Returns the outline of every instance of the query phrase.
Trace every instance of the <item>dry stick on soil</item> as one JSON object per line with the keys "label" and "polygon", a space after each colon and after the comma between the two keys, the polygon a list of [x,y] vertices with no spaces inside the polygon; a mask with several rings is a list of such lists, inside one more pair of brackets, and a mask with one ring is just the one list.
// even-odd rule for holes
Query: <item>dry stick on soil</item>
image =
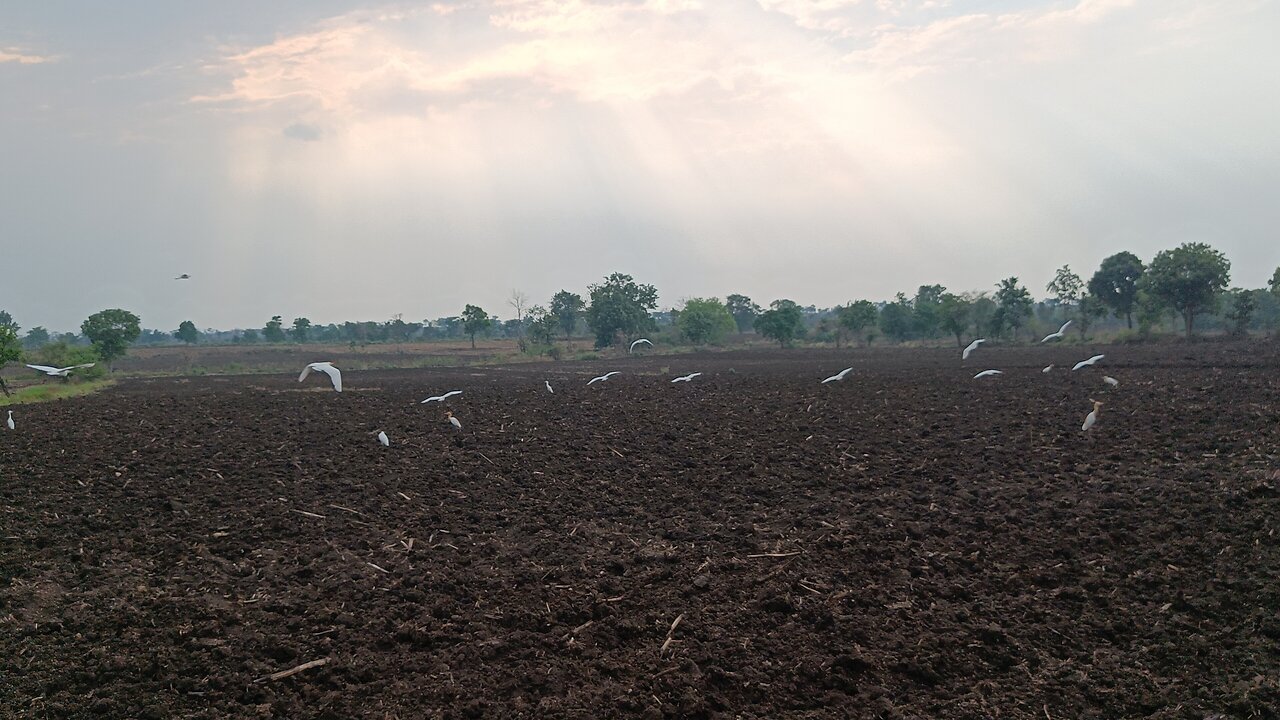
{"label": "dry stick on soil", "polygon": [[267,675],[256,679],[255,682],[259,683],[269,681],[278,681],[312,668],[323,666],[329,662],[329,658],[323,658],[301,664],[292,668]]}
{"label": "dry stick on soil", "polygon": [[309,517],[319,519],[326,519],[325,515],[318,514],[306,511],[291,509],[293,512]]}
{"label": "dry stick on soil", "polygon": [[793,551],[795,552],[777,553],[772,553],[752,554],[745,556],[748,558],[763,558],[767,557],[771,558],[788,557],[802,554],[801,551]]}
{"label": "dry stick on soil", "polygon": [[497,466],[497,464],[495,463],[490,459],[482,453],[477,452],[481,457],[492,465]]}

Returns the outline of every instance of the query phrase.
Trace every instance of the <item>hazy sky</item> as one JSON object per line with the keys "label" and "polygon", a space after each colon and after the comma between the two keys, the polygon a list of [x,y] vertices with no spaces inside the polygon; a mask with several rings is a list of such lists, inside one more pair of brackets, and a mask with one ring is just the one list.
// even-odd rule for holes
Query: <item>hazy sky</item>
{"label": "hazy sky", "polygon": [[221,0],[217,1],[0,2],[0,303],[25,327],[76,328],[83,317],[106,306],[133,309],[148,327],[171,329],[188,317],[200,327],[261,326],[273,313],[321,322],[456,315],[468,301],[507,317],[506,297],[517,287],[541,303],[562,287],[580,292],[614,270],[658,286],[663,308],[689,297],[745,292],[762,305],[781,296],[823,306],[941,283],[954,290],[991,289],[999,278],[1017,274],[1037,296],[1064,262],[1087,278],[1104,256],[1126,248],[1145,258],[1184,241],[1210,241],[1233,260],[1233,285],[1261,287],[1280,260],[1280,90],[1280,0],[486,0],[451,3]]}

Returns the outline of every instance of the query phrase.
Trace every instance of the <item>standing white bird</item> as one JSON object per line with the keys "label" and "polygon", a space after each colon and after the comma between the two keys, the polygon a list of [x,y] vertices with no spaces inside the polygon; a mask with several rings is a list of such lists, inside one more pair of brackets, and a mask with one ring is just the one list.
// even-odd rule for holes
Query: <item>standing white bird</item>
{"label": "standing white bird", "polygon": [[592,379],[586,384],[590,385],[596,382],[600,382],[607,381],[611,376],[615,375],[620,374],[620,371],[612,371],[603,375]]}
{"label": "standing white bird", "polygon": [[446,416],[453,427],[457,430],[462,431],[462,425],[460,421],[453,415],[451,411],[447,411]]}
{"label": "standing white bird", "polygon": [[843,381],[846,375],[851,372],[853,368],[849,367],[832,376],[826,378],[819,384],[826,384],[832,382]]}
{"label": "standing white bird", "polygon": [[8,411],[6,425],[9,430],[15,430],[15,424],[12,411]]}
{"label": "standing white bird", "polygon": [[1104,376],[1103,380],[1107,385],[1111,387],[1115,387],[1119,385],[1119,381],[1113,377],[1109,376]]}
{"label": "standing white bird", "polygon": [[384,431],[379,431],[377,435],[378,441],[385,447],[390,447],[390,442],[388,437]]}
{"label": "standing white bird", "polygon": [[642,343],[647,344],[651,347],[654,346],[650,340],[643,338],[631,342],[629,350],[629,353],[634,352],[634,350],[637,345]]}
{"label": "standing white bird", "polygon": [[976,339],[969,344],[962,352],[962,360],[966,360],[972,352],[978,348],[985,340],[984,338],[982,339]]}
{"label": "standing white bird", "polygon": [[1082,431],[1088,431],[1097,421],[1100,409],[1104,403],[1090,399],[1093,404],[1093,410],[1088,413],[1082,426]]}
{"label": "standing white bird", "polygon": [[322,372],[328,375],[336,392],[342,392],[342,378],[340,370],[334,366],[328,361],[308,364],[301,373],[298,379],[299,382],[304,381],[312,371]]}
{"label": "standing white bird", "polygon": [[1003,374],[1003,371],[991,369],[985,370],[975,375],[972,379],[978,379],[983,377],[992,376]]}
{"label": "standing white bird", "polygon": [[442,402],[453,396],[462,394],[462,391],[451,391],[439,396],[433,396],[424,400],[419,404],[424,404],[432,402]]}
{"label": "standing white bird", "polygon": [[1041,372],[1043,373],[1047,373],[1051,372],[1055,365],[1051,364],[1042,369]]}
{"label": "standing white bird", "polygon": [[546,388],[546,389],[549,393],[554,394],[554,391],[552,387],[549,382],[544,380],[544,384]]}
{"label": "standing white bird", "polygon": [[700,372],[696,372],[685,376],[678,377],[672,380],[671,383],[685,382],[689,382],[695,378],[703,374]]}
{"label": "standing white bird", "polygon": [[1063,324],[1057,332],[1049,334],[1042,339],[1041,344],[1052,339],[1061,339],[1064,335],[1065,330],[1072,324],[1073,320],[1069,320]]}
{"label": "standing white bird", "polygon": [[60,377],[67,378],[72,371],[83,368],[93,367],[96,363],[88,363],[84,364],[59,368],[40,365],[27,364],[26,367],[39,371],[51,377]]}
{"label": "standing white bird", "polygon": [[1078,370],[1084,367],[1088,367],[1093,365],[1104,358],[1106,355],[1099,354],[1077,363],[1073,366],[1072,371]]}

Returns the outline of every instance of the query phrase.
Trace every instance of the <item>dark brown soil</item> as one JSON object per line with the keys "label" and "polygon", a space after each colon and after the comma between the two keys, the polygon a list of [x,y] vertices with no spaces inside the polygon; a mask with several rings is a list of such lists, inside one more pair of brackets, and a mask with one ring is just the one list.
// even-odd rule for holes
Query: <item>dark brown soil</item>
{"label": "dark brown soil", "polygon": [[[18,431],[0,433],[0,717],[145,718],[793,717],[980,718],[1278,717],[1280,686],[1280,360],[1276,344],[982,350],[964,364],[956,351],[743,352],[555,365],[349,373],[341,395],[288,376],[129,380],[98,396],[14,409]],[[440,405],[416,401],[455,387],[466,392],[449,404],[465,428],[454,434]],[[1107,402],[1093,432],[1079,431],[1091,397]],[[1098,350],[1108,355],[1100,367],[1071,374],[1064,367]],[[328,663],[273,682],[256,679],[319,658]],[[587,388],[586,378],[611,368],[625,374]],[[844,383],[817,384],[848,364],[856,368]],[[690,384],[670,384],[673,373],[706,372]],[[1006,370],[1001,378],[970,380],[987,367]]]}

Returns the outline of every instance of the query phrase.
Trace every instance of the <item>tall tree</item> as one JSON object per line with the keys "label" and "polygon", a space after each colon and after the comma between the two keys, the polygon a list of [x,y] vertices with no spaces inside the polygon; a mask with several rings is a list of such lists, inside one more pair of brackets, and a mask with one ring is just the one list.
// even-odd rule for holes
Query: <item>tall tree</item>
{"label": "tall tree", "polygon": [[875,328],[879,318],[879,312],[875,304],[867,300],[860,300],[846,305],[838,309],[838,321],[841,327],[849,331],[850,335],[857,340],[866,344],[870,342],[867,330]]}
{"label": "tall tree", "polygon": [[21,329],[9,312],[0,309],[0,328],[6,328],[11,330],[16,335]]}
{"label": "tall tree", "polygon": [[124,355],[128,346],[141,335],[140,318],[133,313],[122,309],[107,309],[91,315],[82,323],[81,330],[94,346],[99,357],[109,365],[115,359]]}
{"label": "tall tree", "polygon": [[781,299],[771,303],[770,309],[763,312],[755,319],[754,326],[756,332],[763,336],[779,343],[781,347],[788,347],[799,337],[803,336],[804,332],[803,313],[797,303],[787,299]]}
{"label": "tall tree", "polygon": [[263,337],[267,342],[276,343],[284,342],[286,338],[283,328],[282,316],[276,315],[270,319],[263,329]]}
{"label": "tall tree", "polygon": [[1203,243],[1186,243],[1174,249],[1162,251],[1156,255],[1141,281],[1145,288],[1156,300],[1180,313],[1184,319],[1187,338],[1192,337],[1195,316],[1213,310],[1219,297],[1230,281],[1230,263],[1224,254]]}
{"label": "tall tree", "polygon": [[1248,326],[1257,307],[1254,291],[1246,289],[1233,289],[1231,293],[1231,305],[1223,315],[1232,323],[1231,330],[1232,334],[1239,336],[1244,336],[1248,334]]}
{"label": "tall tree", "polygon": [[526,316],[529,336],[535,343],[543,345],[552,345],[558,324],[557,317],[538,304],[528,308]]}
{"label": "tall tree", "polygon": [[724,304],[717,298],[690,298],[675,316],[675,324],[679,332],[684,339],[696,345],[719,342],[736,328],[734,320]]}
{"label": "tall tree", "polygon": [[562,289],[552,297],[549,310],[550,315],[554,317],[558,326],[565,336],[566,340],[571,339],[581,317],[585,306],[581,296]]}
{"label": "tall tree", "polygon": [[199,336],[199,332],[193,322],[189,320],[184,320],[173,334],[174,337],[190,345],[198,342]]}
{"label": "tall tree", "polygon": [[884,335],[896,342],[903,342],[910,336],[914,323],[914,311],[911,301],[902,293],[898,293],[893,302],[888,303],[880,310],[879,321],[880,329]]}
{"label": "tall tree", "polygon": [[1097,297],[1118,317],[1126,317],[1128,329],[1133,327],[1133,314],[1137,300],[1138,284],[1145,271],[1142,261],[1132,253],[1124,251],[1104,259],[1098,271],[1093,275],[1088,284],[1089,293]]}
{"label": "tall tree", "polygon": [[1012,328],[1014,340],[1018,338],[1018,332],[1027,318],[1031,316],[1034,305],[1029,291],[1023,286],[1019,285],[1018,277],[1010,277],[998,282],[995,298],[997,305],[997,319],[1000,328],[1007,327]]}
{"label": "tall tree", "polygon": [[522,291],[513,288],[508,300],[508,304],[516,311],[516,324],[515,328],[518,341],[523,350],[524,345],[524,316],[525,310],[528,304],[528,295]]}
{"label": "tall tree", "polygon": [[477,306],[468,304],[465,307],[461,317],[464,330],[470,337],[471,347],[475,348],[475,337],[477,333],[486,331],[492,326],[492,320],[484,310]]}
{"label": "tall tree", "polygon": [[751,301],[750,297],[740,294],[731,294],[726,299],[725,305],[735,321],[739,333],[745,333],[752,329],[755,319],[762,311],[760,307]]}
{"label": "tall tree", "polygon": [[615,273],[607,277],[604,282],[589,286],[590,302],[586,312],[587,321],[596,337],[595,347],[600,348],[612,345],[620,335],[631,340],[640,333],[650,331],[656,327],[649,314],[657,305],[657,290],[651,285],[636,283],[630,275]]}
{"label": "tall tree", "polygon": [[944,293],[941,297],[938,312],[940,329],[956,338],[959,347],[963,347],[963,341],[964,335],[969,326],[973,307],[971,301],[965,297],[950,293]]}
{"label": "tall tree", "polygon": [[937,335],[940,325],[940,308],[946,288],[940,284],[920,286],[913,300],[913,318],[916,329],[924,338],[931,338]]}
{"label": "tall tree", "polygon": [[1070,306],[1074,306],[1080,302],[1084,285],[1082,278],[1070,270],[1069,265],[1065,265],[1056,271],[1055,277],[1046,287],[1046,291],[1050,293],[1060,306],[1069,307],[1065,314],[1067,318],[1071,316]]}
{"label": "tall tree", "polygon": [[[0,372],[2,372],[5,365],[11,362],[18,362],[22,356],[22,347],[18,339],[17,332],[10,323],[0,324]],[[0,390],[7,396],[11,394],[1,375],[0,375]]]}
{"label": "tall tree", "polygon": [[30,329],[26,334],[23,340],[24,347],[33,349],[38,348],[50,342],[50,335],[47,329],[41,326],[37,326]]}
{"label": "tall tree", "polygon": [[306,343],[308,340],[312,323],[308,318],[302,317],[298,317],[293,320],[291,334],[295,342],[300,343]]}
{"label": "tall tree", "polygon": [[1280,295],[1280,267],[1277,267],[1272,276],[1269,282],[1269,289],[1273,294]]}

